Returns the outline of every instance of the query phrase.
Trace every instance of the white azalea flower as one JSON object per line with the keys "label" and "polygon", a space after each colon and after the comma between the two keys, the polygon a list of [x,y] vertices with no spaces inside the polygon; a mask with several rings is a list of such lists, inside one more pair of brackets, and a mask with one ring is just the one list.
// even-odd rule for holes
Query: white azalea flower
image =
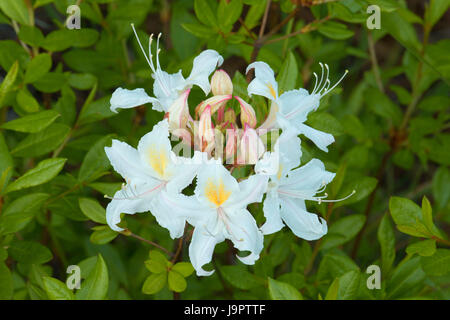
{"label": "white azalea flower", "polygon": [[264,200],[263,209],[266,220],[265,224],[261,228],[264,234],[270,234],[278,231],[284,226],[283,222],[291,229],[296,236],[308,240],[314,240],[318,239],[327,233],[327,225],[325,220],[312,213],[308,212],[305,205],[305,200],[324,201],[321,197],[315,197],[316,193],[320,192],[334,178],[335,174],[326,171],[323,164],[320,160],[314,159],[298,169],[291,170],[285,176],[281,165],[277,176],[271,176],[265,202]]}
{"label": "white azalea flower", "polygon": [[111,100],[111,109],[114,113],[119,108],[132,108],[145,103],[152,103],[153,109],[158,111],[167,112],[172,104],[178,99],[181,94],[194,85],[198,86],[204,91],[206,95],[210,92],[211,88],[208,77],[215,69],[223,63],[223,58],[214,50],[206,50],[201,53],[194,59],[192,71],[186,80],[182,74],[181,70],[174,74],[170,74],[162,70],[159,61],[159,42],[161,34],[157,37],[156,52],[156,66],[153,60],[153,55],[151,49],[152,39],[152,35],[150,36],[149,47],[149,54],[147,55],[139,39],[133,24],[132,27],[141,49],[144,54],[145,58],[151,69],[154,80],[153,90],[155,97],[148,96],[143,89],[130,90],[119,88],[113,93]]}
{"label": "white azalea flower", "polygon": [[126,185],[114,195],[106,210],[106,216],[108,224],[112,229],[119,232],[124,230],[116,225],[120,222],[120,213],[133,214],[139,212],[151,211],[160,225],[168,229],[172,238],[180,237],[183,233],[186,219],[175,212],[167,209],[161,202],[179,192],[191,183],[201,163],[202,154],[197,151],[192,159],[175,156],[171,149],[169,138],[168,123],[166,118],[154,126],[152,131],[142,137],[136,149],[123,142],[114,139],[111,147],[106,147],[105,151],[115,171],[119,173],[126,181]]}
{"label": "white azalea flower", "polygon": [[272,101],[270,112],[266,120],[259,128],[270,129],[278,127],[285,129],[290,127],[295,128],[297,134],[303,134],[311,140],[323,151],[328,151],[327,146],[334,142],[334,137],[330,134],[314,129],[304,124],[307,118],[308,113],[315,110],[319,107],[320,99],[331,91],[340,83],[347,72],[342,77],[336,84],[330,87],[329,72],[328,65],[325,65],[326,72],[324,77],[324,71],[323,64],[320,63],[322,70],[322,75],[320,81],[315,73],[316,81],[315,87],[311,93],[304,89],[298,89],[285,92],[279,96],[278,91],[278,83],[276,82],[273,70],[264,62],[257,61],[248,66],[246,72],[251,69],[255,69],[255,77],[248,86],[248,91],[249,95],[255,94],[263,96]]}
{"label": "white azalea flower", "polygon": [[258,228],[255,220],[246,207],[251,203],[260,202],[267,187],[268,176],[254,175],[239,183],[222,164],[220,160],[210,162],[199,170],[195,195],[190,197],[179,195],[173,198],[173,207],[187,217],[189,223],[195,227],[189,250],[189,254],[191,262],[199,276],[211,275],[214,271],[205,271],[202,267],[211,261],[215,245],[227,239],[231,240],[236,248],[242,251],[251,251],[246,257],[237,256],[244,264],[253,264],[258,259],[263,246],[263,234]]}

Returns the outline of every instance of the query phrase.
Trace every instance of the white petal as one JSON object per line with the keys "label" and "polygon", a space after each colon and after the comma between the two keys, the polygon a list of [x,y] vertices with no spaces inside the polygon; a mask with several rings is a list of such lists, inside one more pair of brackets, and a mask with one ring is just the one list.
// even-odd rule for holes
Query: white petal
{"label": "white petal", "polygon": [[251,265],[255,263],[255,261],[259,259],[259,255],[263,247],[263,233],[259,230],[253,217],[245,208],[240,210],[232,211],[227,210],[226,212],[228,220],[228,226],[225,233],[225,237],[231,240],[236,248],[241,251],[250,251],[250,254],[244,257],[238,255],[237,258],[243,263]]}
{"label": "white petal", "polygon": [[282,166],[282,172],[283,176],[292,169],[300,165],[302,153],[301,148],[301,141],[298,137],[296,133],[292,131],[283,131],[279,138],[277,142],[279,151],[280,162]]}
{"label": "white petal", "polygon": [[138,150],[142,164],[157,178],[161,180],[169,180],[173,173],[171,169],[171,145],[169,139],[168,122],[166,118],[154,126],[151,132],[148,133],[141,138],[138,145]]}
{"label": "white petal", "polygon": [[148,103],[153,103],[157,100],[147,95],[144,89],[140,88],[132,90],[125,89],[121,88],[117,88],[112,95],[110,102],[111,106],[110,107],[111,111],[117,113],[116,109],[120,108],[125,109],[132,108]]}
{"label": "white petal", "polygon": [[254,169],[256,174],[267,175],[269,176],[276,175],[279,169],[280,162],[279,161],[279,153],[276,151],[272,152],[265,152],[262,158],[259,160],[257,162]]}
{"label": "white petal", "polygon": [[318,148],[326,152],[328,152],[327,146],[334,142],[335,140],[333,136],[333,135],[312,128],[306,125],[302,124],[298,127],[298,133],[304,135],[314,142]]}
{"label": "white petal", "polygon": [[132,214],[149,211],[151,202],[158,194],[160,182],[155,180],[151,181],[135,180],[128,184],[125,189],[120,190],[115,193],[114,198],[107,206],[106,211],[106,220],[111,229],[119,232],[124,230],[116,225],[121,221],[120,216],[121,213]]}
{"label": "white petal", "polygon": [[206,95],[210,92],[210,82],[208,78],[211,73],[219,66],[223,63],[223,58],[214,50],[209,49],[202,52],[194,59],[192,71],[186,81],[189,84],[198,86],[203,90]]}
{"label": "white petal", "polygon": [[116,140],[112,140],[112,144],[111,147],[105,147],[105,152],[113,167],[115,171],[119,173],[125,180],[131,179],[135,177],[141,177],[146,176],[151,179],[149,173],[144,166],[142,166],[140,157],[138,151],[126,143]]}
{"label": "white petal", "polygon": [[274,233],[280,230],[284,227],[280,214],[280,205],[278,197],[276,193],[272,192],[268,192],[264,201],[263,207],[264,217],[266,218],[266,222],[264,224],[260,229],[263,233],[265,235]]}
{"label": "white petal", "polygon": [[255,68],[255,78],[249,83],[247,90],[250,97],[253,94],[260,95],[265,97],[271,100],[278,100],[278,85],[275,79],[274,73],[270,66],[264,62],[258,61],[250,64],[246,69],[246,73],[248,73],[250,69]]}
{"label": "white petal", "polygon": [[236,180],[222,164],[215,163],[202,166],[202,167],[197,176],[197,185],[195,190],[195,194],[200,202],[209,206],[212,208],[216,208],[220,206],[225,206],[228,202],[231,195],[239,191],[239,186]]}
{"label": "white petal", "polygon": [[154,215],[157,221],[160,225],[168,230],[172,239],[178,238],[183,235],[187,217],[186,214],[186,209],[181,210],[184,198],[188,197],[180,195],[175,196],[167,193],[167,191],[161,191],[158,195],[151,203],[150,208],[151,213]]}
{"label": "white petal", "polygon": [[215,237],[210,235],[207,231],[200,227],[196,227],[194,230],[191,242],[189,248],[189,254],[190,260],[198,276],[208,276],[214,273],[214,271],[206,271],[202,268],[205,264],[209,263],[212,259],[213,252],[216,244],[223,241],[225,239],[221,236]]}
{"label": "white petal", "polygon": [[280,199],[281,207],[280,215],[283,220],[296,236],[309,241],[318,239],[327,233],[327,226],[326,221],[322,218],[320,218],[315,214],[310,213],[306,211],[304,200],[281,197]]}
{"label": "white petal", "polygon": [[281,114],[296,127],[306,121],[308,113],[315,110],[319,107],[320,97],[319,95],[309,95],[305,89],[294,90],[288,91],[282,94],[279,99],[280,111]]}
{"label": "white petal", "polygon": [[153,91],[158,100],[153,104],[153,109],[157,111],[163,112],[167,112],[169,108],[173,103],[180,95],[187,85],[186,81],[182,75],[181,70],[177,73],[173,74],[169,74],[159,68],[154,75],[153,73],[153,78],[155,79],[153,87]]}
{"label": "white petal", "polygon": [[173,174],[171,179],[167,185],[167,189],[169,193],[179,193],[186,187],[191,184],[200,167],[204,164],[203,160],[205,155],[198,151],[195,151],[193,158],[177,157],[172,151],[172,170]]}
{"label": "white petal", "polygon": [[280,190],[291,190],[298,191],[305,196],[305,199],[314,196],[320,188],[332,181],[335,175],[336,174],[326,171],[324,165],[319,159],[313,159],[303,166],[297,169],[293,170],[289,172],[288,176],[281,181]]}
{"label": "white petal", "polygon": [[223,208],[229,208],[233,210],[242,209],[247,207],[249,203],[261,202],[263,196],[267,189],[268,180],[268,176],[264,175],[260,175],[256,174],[251,176],[245,180],[239,183],[239,191],[232,194],[228,202],[224,204]]}

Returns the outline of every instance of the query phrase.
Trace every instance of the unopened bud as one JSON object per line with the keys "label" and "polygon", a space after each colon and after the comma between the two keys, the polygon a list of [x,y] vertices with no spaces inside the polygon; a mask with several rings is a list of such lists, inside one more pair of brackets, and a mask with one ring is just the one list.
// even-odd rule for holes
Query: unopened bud
{"label": "unopened bud", "polygon": [[224,70],[220,69],[221,70],[216,70],[211,79],[211,88],[213,95],[231,95],[233,91],[233,85],[230,77],[229,76]]}
{"label": "unopened bud", "polygon": [[224,114],[224,122],[227,123],[235,123],[236,121],[236,115],[233,109],[227,109]]}
{"label": "unopened bud", "polygon": [[252,106],[244,101],[244,100],[237,96],[235,96],[239,103],[241,108],[240,117],[241,123],[244,128],[247,123],[251,128],[255,128],[257,123],[256,115],[254,110]]}
{"label": "unopened bud", "polygon": [[200,145],[202,152],[210,143],[214,142],[214,130],[212,126],[211,113],[211,106],[207,105],[203,112],[202,112],[199,123],[198,134]]}
{"label": "unopened bud", "polygon": [[189,117],[189,110],[187,100],[190,92],[190,88],[181,94],[173,103],[168,110],[168,116],[169,126],[171,130],[181,128],[185,128]]}
{"label": "unopened bud", "polygon": [[203,101],[196,107],[195,112],[197,115],[201,115],[206,107],[207,106],[209,105],[211,109],[211,114],[213,114],[220,108],[224,106],[228,100],[232,99],[232,95],[217,95],[212,97],[211,97],[206,100]]}
{"label": "unopened bud", "polygon": [[265,148],[263,142],[254,129],[250,128],[246,123],[244,133],[241,138],[238,152],[238,156],[237,160],[238,164],[255,164],[265,151]]}

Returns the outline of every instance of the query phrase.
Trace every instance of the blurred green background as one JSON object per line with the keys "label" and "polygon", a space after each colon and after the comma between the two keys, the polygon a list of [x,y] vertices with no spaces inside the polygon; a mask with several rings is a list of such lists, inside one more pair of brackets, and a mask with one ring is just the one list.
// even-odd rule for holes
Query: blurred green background
{"label": "blurred green background", "polygon": [[[450,299],[450,133],[450,39],[449,1],[341,0],[219,0],[0,0],[0,299],[428,299]],[[349,73],[340,86],[324,98],[317,112],[310,114],[307,123],[317,129],[334,134],[336,141],[326,154],[302,138],[303,164],[315,157],[324,161],[328,170],[338,174],[326,190],[331,198],[342,198],[354,189],[358,192],[347,200],[333,204],[308,203],[310,209],[327,218],[330,232],[319,241],[309,242],[297,238],[287,229],[265,238],[265,248],[255,266],[245,266],[236,260],[232,246],[225,242],[216,247],[213,262],[216,274],[201,279],[191,272],[187,250],[189,239],[172,240],[149,213],[128,216],[125,220],[133,235],[118,234],[105,225],[105,195],[112,195],[121,185],[121,179],[111,168],[103,150],[114,137],[133,145],[164,116],[147,105],[113,114],[109,109],[109,100],[116,87],[143,88],[151,95],[153,82],[150,71],[132,33],[130,23],[135,23],[141,40],[162,31],[160,60],[163,70],[173,73],[181,69],[186,77],[195,56],[205,49],[215,49],[225,58],[222,68],[232,77],[235,92],[255,106],[259,121],[263,121],[268,107],[263,99],[247,96],[245,66],[256,60],[265,61],[274,69],[282,91],[302,87],[311,90],[314,84],[313,72],[320,72],[319,62],[330,64],[330,79],[334,82],[348,69]],[[81,290],[70,290],[65,286],[68,265],[81,266]],[[65,28],[68,5],[80,5],[81,30]],[[370,290],[366,286],[368,265],[381,266],[381,288]],[[380,29],[368,30],[368,5],[377,5],[380,10]],[[261,204],[252,204],[249,208],[260,224],[264,221]],[[177,260],[147,242],[154,241],[172,253],[181,248]],[[198,87],[191,93],[191,108],[204,97]]]}

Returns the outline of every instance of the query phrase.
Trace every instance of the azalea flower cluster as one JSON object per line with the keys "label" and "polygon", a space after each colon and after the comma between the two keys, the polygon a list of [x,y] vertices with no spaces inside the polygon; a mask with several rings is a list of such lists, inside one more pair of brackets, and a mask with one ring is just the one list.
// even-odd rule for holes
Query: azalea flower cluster
{"label": "azalea flower cluster", "polygon": [[[267,98],[270,104],[270,111],[262,124],[258,125],[255,109],[246,101],[233,93],[233,82],[224,70],[214,70],[223,63],[223,59],[215,50],[205,50],[194,59],[192,71],[186,79],[180,71],[172,75],[162,70],[159,61],[159,35],[156,44],[156,55],[152,54],[152,36],[150,40],[148,56],[145,52],[133,27],[140,46],[151,69],[154,80],[153,91],[155,97],[151,97],[142,89],[131,90],[119,88],[113,93],[111,100],[111,110],[131,108],[150,103],[153,109],[164,113],[164,119],[155,125],[152,130],[141,138],[136,149],[123,142],[114,139],[111,147],[106,147],[105,151],[113,167],[125,180],[123,187],[113,197],[107,208],[107,222],[112,229],[119,232],[125,230],[119,226],[122,214],[131,214],[150,211],[161,226],[168,230],[172,239],[183,236],[186,222],[194,227],[189,249],[190,260],[198,275],[203,277],[213,273],[202,268],[211,261],[215,245],[228,238],[238,250],[249,252],[246,256],[236,256],[245,264],[254,264],[263,248],[263,237],[288,226],[296,236],[308,240],[318,239],[327,233],[327,222],[306,209],[305,200],[326,201],[326,195],[317,197],[333,179],[336,174],[326,171],[321,160],[313,159],[300,167],[301,149],[300,133],[311,140],[324,152],[334,140],[332,135],[312,128],[304,124],[308,114],[319,107],[320,99],[334,88],[342,79],[332,86],[328,77],[328,66],[322,66],[322,74],[320,78],[316,76],[316,84],[312,92],[302,89],[288,91],[280,94],[273,70],[265,63],[260,61],[249,64],[247,71],[254,68],[255,76],[247,88],[249,96],[258,95]],[[194,85],[200,87],[208,98],[196,106],[193,118],[189,111],[188,100],[191,89]],[[183,145],[193,149],[193,156],[180,156],[175,153],[170,141],[169,136],[180,138]],[[262,203],[265,223],[259,227],[247,207],[250,203]],[[253,174],[238,181],[232,174],[233,168],[251,165]],[[263,138],[267,132],[281,132],[269,151]],[[195,183],[194,195],[188,196],[183,193],[184,188]],[[238,110],[230,106],[232,100],[237,100]]]}

